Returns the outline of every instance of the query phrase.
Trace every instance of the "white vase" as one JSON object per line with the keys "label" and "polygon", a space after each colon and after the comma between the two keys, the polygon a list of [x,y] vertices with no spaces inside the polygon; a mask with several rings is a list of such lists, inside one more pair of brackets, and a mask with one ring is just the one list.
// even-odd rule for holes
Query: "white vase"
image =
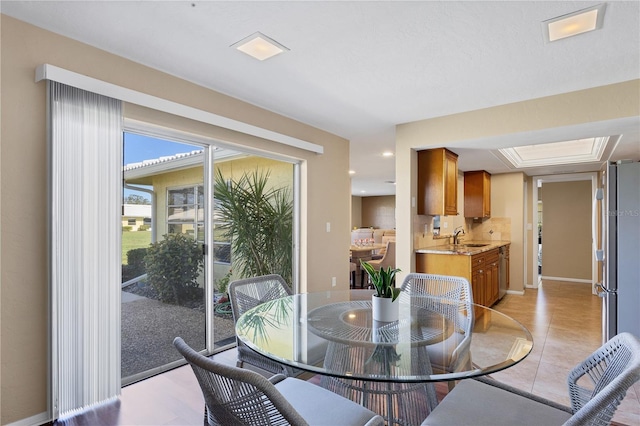
{"label": "white vase", "polygon": [[385,298],[372,295],[372,315],[374,321],[387,322],[391,322],[399,320],[399,304],[400,304],[398,300],[394,301],[390,298]]}

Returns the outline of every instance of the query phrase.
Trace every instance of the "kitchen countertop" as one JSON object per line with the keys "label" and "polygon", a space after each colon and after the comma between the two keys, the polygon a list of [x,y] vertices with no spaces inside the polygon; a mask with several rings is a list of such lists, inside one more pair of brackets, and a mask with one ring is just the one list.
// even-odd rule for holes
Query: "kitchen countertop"
{"label": "kitchen countertop", "polygon": [[[461,255],[465,255],[469,256],[479,254],[502,246],[509,245],[511,241],[463,241],[457,245],[450,244],[421,248],[415,250],[415,253],[428,254],[440,254]],[[468,245],[479,245],[481,244],[486,244],[480,247],[471,247]]]}

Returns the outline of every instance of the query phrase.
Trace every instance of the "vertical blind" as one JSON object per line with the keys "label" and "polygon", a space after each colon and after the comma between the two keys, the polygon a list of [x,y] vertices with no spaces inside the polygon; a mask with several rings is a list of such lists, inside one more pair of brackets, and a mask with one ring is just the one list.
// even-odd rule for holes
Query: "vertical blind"
{"label": "vertical blind", "polygon": [[54,418],[63,418],[91,406],[116,398],[120,393],[120,305],[121,255],[120,219],[121,214],[122,120],[122,102],[48,80],[50,188],[50,236],[51,348],[51,410]]}

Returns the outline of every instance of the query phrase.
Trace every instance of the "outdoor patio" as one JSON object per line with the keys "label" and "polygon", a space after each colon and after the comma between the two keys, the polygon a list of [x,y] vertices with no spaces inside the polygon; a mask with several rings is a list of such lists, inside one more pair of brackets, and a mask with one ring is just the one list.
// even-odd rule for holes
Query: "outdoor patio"
{"label": "outdoor patio", "polygon": [[[204,348],[205,336],[205,313],[200,309],[163,303],[159,301],[132,293],[123,291],[122,296],[121,326],[122,378],[177,360],[181,358],[171,343],[176,336],[182,337],[188,344],[198,348]],[[214,332],[216,347],[221,346],[234,342],[235,336],[233,320],[231,315],[216,314],[214,318]]]}

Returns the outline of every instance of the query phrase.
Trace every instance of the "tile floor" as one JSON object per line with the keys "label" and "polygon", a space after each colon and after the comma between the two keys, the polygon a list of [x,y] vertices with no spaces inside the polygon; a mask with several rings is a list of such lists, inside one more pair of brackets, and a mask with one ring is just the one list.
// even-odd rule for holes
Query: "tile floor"
{"label": "tile floor", "polygon": [[[538,290],[527,289],[524,296],[514,295],[507,295],[493,308],[518,320],[531,332],[534,342],[532,353],[518,365],[492,376],[516,387],[553,400],[566,405],[570,405],[566,382],[566,378],[570,370],[577,364],[582,361],[602,344],[601,321],[601,299],[591,294],[591,289],[589,284],[553,281],[544,281]],[[629,425],[640,425],[640,381],[628,391],[626,397],[618,409],[614,418],[614,422]]]}

